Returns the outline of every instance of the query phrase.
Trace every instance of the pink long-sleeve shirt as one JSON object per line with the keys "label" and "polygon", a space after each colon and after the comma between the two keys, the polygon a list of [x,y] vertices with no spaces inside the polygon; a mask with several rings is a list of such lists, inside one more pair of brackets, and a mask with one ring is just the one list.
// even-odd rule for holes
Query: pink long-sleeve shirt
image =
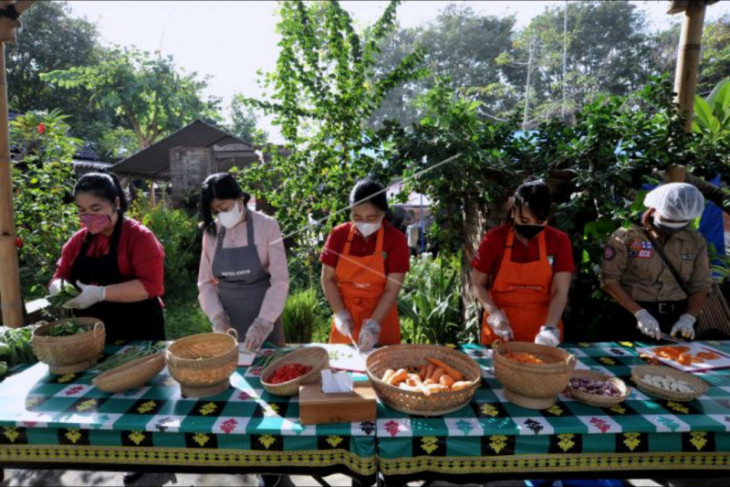
{"label": "pink long-sleeve shirt", "polygon": [[[259,315],[263,319],[273,323],[281,315],[288,294],[289,280],[285,249],[281,232],[277,220],[256,211],[247,210],[247,218],[253,218],[254,234],[255,243],[262,266],[270,275],[270,286],[265,295]],[[216,252],[216,238],[205,232],[203,238],[198,280],[199,301],[202,311],[211,319],[224,310],[218,294],[217,280],[212,271],[212,266]],[[223,248],[240,247],[248,245],[245,220],[227,230],[222,243]],[[217,227],[221,228],[220,222],[216,221]]]}

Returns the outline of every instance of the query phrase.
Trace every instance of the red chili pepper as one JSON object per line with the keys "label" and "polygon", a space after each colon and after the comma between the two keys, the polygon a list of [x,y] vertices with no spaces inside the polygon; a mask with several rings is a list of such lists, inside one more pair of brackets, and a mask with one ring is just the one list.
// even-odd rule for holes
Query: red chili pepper
{"label": "red chili pepper", "polygon": [[41,122],[41,123],[38,124],[37,129],[38,133],[42,135],[45,132],[46,128],[45,124]]}
{"label": "red chili pepper", "polygon": [[304,366],[298,363],[292,363],[281,366],[277,369],[268,380],[269,383],[276,384],[284,383],[297,378],[309,372],[312,368],[311,366]]}

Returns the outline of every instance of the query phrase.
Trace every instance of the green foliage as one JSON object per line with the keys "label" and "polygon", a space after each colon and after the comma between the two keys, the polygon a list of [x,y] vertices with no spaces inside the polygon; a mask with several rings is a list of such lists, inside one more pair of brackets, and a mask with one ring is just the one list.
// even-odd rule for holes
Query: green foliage
{"label": "green foliage", "polygon": [[13,166],[12,176],[15,193],[13,198],[17,233],[23,243],[19,253],[21,287],[25,298],[41,297],[46,294],[46,286],[53,275],[62,245],[79,226],[75,206],[69,204],[73,190],[73,170],[71,159],[81,141],[68,136],[69,127],[65,117],[55,110],[49,113],[29,112],[20,116],[10,123],[10,142],[20,150],[17,161]]}
{"label": "green foliage", "polygon": [[310,343],[315,331],[321,333],[322,324],[329,324],[330,310],[328,305],[319,294],[317,288],[312,287],[293,292],[288,297],[282,315],[282,321],[287,342],[296,343]]}
{"label": "green foliage", "polygon": [[265,142],[269,135],[264,131],[257,128],[258,118],[253,108],[247,106],[245,98],[239,94],[232,99],[230,113],[232,122],[228,129],[231,134],[250,144],[260,144]]}
{"label": "green foliage", "polygon": [[96,141],[116,122],[113,108],[101,110],[89,110],[88,100],[89,92],[82,88],[59,91],[41,79],[41,74],[54,70],[63,70],[78,66],[90,66],[99,62],[103,50],[99,44],[99,37],[96,25],[88,20],[71,16],[67,2],[63,1],[37,2],[22,15],[22,28],[17,30],[17,42],[7,44],[7,70],[8,102],[10,111],[17,112],[58,110],[69,116],[66,120],[73,135],[85,140]]}
{"label": "green foliage", "polygon": [[382,70],[392,69],[415,48],[423,52],[424,64],[430,73],[417,80],[409,80],[399,85],[389,93],[381,108],[372,116],[370,123],[378,128],[386,120],[395,120],[405,126],[418,120],[419,111],[411,102],[434,86],[438,78],[449,79],[450,90],[474,101],[480,101],[479,111],[485,110],[492,113],[510,109],[515,102],[507,94],[513,90],[503,82],[511,66],[498,63],[498,57],[510,49],[515,20],[512,16],[500,18],[492,15],[479,15],[471,6],[464,4],[449,4],[439,14],[436,19],[422,26],[399,29],[388,36],[377,59],[377,69]]}
{"label": "green foliage", "polygon": [[369,173],[382,177],[387,172],[379,157],[384,149],[363,129],[364,123],[378,107],[389,90],[396,85],[417,76],[420,55],[415,53],[405,57],[397,67],[386,72],[375,72],[375,59],[385,36],[393,29],[397,2],[390,3],[379,20],[362,34],[356,32],[351,17],[336,1],[307,4],[301,1],[281,3],[278,30],[281,36],[279,57],[276,70],[265,77],[265,87],[273,91],[270,96],[272,101],[248,100],[251,105],[274,117],[274,123],[280,125],[287,143],[284,148],[288,153],[285,158],[277,148],[269,149],[271,160],[247,170],[245,174],[249,187],[261,183],[261,193],[277,210],[277,216],[285,235],[301,230],[297,238],[318,246],[318,233],[307,229],[308,217],[327,219],[330,225],[343,219],[336,213],[347,206],[347,196],[355,180]]}
{"label": "green foliage", "polygon": [[448,255],[441,254],[436,259],[411,259],[411,266],[398,299],[398,308],[402,326],[403,341],[410,343],[452,344],[473,342],[476,336],[476,320],[464,326],[460,309],[462,289],[460,282],[460,254]]}
{"label": "green foliage", "polygon": [[203,101],[202,94],[207,85],[207,81],[198,79],[197,73],[184,74],[176,67],[171,56],[152,56],[147,52],[127,48],[121,49],[116,48],[105,52],[100,62],[86,66],[76,66],[66,69],[55,70],[41,75],[41,79],[65,90],[83,88],[90,91],[90,100],[97,109],[112,108],[124,122],[124,127],[134,131],[138,149],[147,147],[161,138],[198,118],[215,120],[219,116],[217,111],[218,99]]}
{"label": "green foliage", "polygon": [[703,134],[712,139],[730,139],[730,77],[718,83],[717,85],[708,96],[706,100],[696,95],[694,106],[694,119],[692,124],[692,128],[694,132]]}
{"label": "green foliage", "polygon": [[191,290],[197,292],[196,284],[202,241],[202,232],[198,227],[195,217],[190,216],[181,210],[168,208],[163,204],[159,204],[153,209],[141,213],[139,206],[133,207],[129,215],[137,219],[153,232],[162,245],[165,251],[165,295],[167,300],[174,301],[189,295]]}

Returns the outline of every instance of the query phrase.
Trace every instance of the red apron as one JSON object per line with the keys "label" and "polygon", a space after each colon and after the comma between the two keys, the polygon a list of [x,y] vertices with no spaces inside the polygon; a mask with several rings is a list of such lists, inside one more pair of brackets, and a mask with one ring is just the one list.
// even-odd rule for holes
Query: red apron
{"label": "red apron", "polygon": [[[504,311],[510,322],[513,332],[515,341],[528,341],[532,342],[547,318],[551,300],[551,288],[553,273],[551,265],[547,257],[545,235],[544,231],[538,234],[539,257],[537,261],[522,263],[512,262],[512,249],[515,238],[514,228],[508,234],[504,255],[498,272],[490,292],[492,298],[497,308]],[[491,344],[497,337],[486,321],[488,314],[485,310],[481,336],[481,342],[486,345]],[[558,326],[562,338],[563,323],[561,319]]]}
{"label": "red apron", "polygon": [[[354,325],[353,338],[358,341],[362,323],[372,315],[385,289],[386,284],[385,265],[383,254],[384,227],[378,230],[376,238],[376,248],[374,254],[365,256],[350,256],[351,243],[357,229],[353,224],[335,270],[335,275],[344,306],[351,314]],[[395,303],[380,324],[381,331],[378,343],[382,345],[399,344],[401,339],[400,328],[397,307]],[[329,343],[351,343],[350,339],[337,331],[333,319]]]}

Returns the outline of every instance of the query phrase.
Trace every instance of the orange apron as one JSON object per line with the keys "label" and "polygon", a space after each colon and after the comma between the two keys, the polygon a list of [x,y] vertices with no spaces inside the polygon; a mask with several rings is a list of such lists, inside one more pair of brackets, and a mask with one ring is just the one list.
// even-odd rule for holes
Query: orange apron
{"label": "orange apron", "polygon": [[[349,311],[353,319],[354,327],[353,338],[358,341],[362,323],[372,315],[385,289],[386,284],[385,265],[383,254],[384,227],[378,230],[376,240],[376,248],[374,254],[365,256],[350,256],[351,243],[357,229],[353,224],[335,270],[335,276],[345,308]],[[399,344],[401,339],[400,326],[397,309],[397,304],[394,304],[380,325],[381,331],[378,343],[382,345]],[[350,339],[337,331],[333,318],[329,342],[351,344]]]}
{"label": "orange apron", "polygon": [[[545,235],[544,231],[538,234],[539,257],[537,261],[522,263],[512,262],[512,249],[515,238],[514,229],[511,229],[507,239],[504,255],[498,272],[490,292],[492,298],[497,308],[502,309],[508,318],[512,327],[515,341],[527,341],[532,342],[547,318],[551,300],[551,288],[553,273],[551,265],[547,257]],[[486,321],[488,314],[485,310],[481,336],[481,344],[488,345],[498,338]],[[557,324],[562,338],[563,325],[562,320]]]}

